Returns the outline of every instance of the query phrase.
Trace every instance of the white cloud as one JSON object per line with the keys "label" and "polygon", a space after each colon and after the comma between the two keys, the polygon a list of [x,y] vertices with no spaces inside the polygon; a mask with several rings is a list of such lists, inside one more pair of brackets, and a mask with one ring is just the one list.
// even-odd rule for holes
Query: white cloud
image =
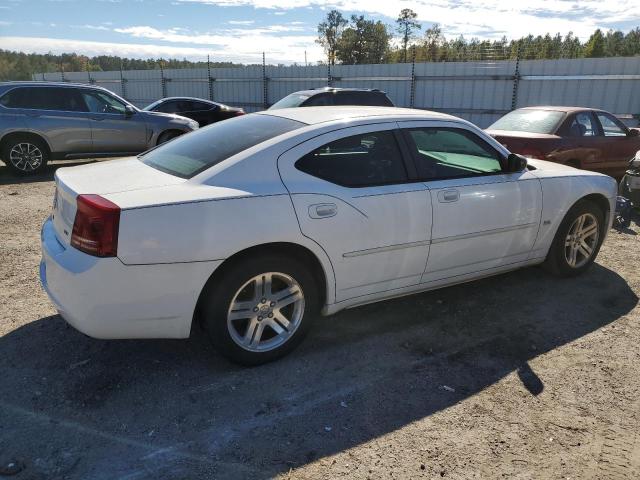
{"label": "white cloud", "polygon": [[517,38],[530,34],[560,33],[565,34],[571,31],[585,40],[596,28],[607,28],[611,25],[622,22],[638,22],[639,17],[637,0],[492,0],[400,0],[393,2],[378,0],[330,0],[326,2],[322,0],[177,0],[182,3],[197,3],[221,6],[252,6],[256,8],[285,10],[294,8],[313,7],[322,9],[335,8],[348,12],[360,12],[371,15],[380,14],[394,20],[402,8],[410,8],[417,12],[419,20],[428,23],[441,23],[443,30],[450,37],[459,35],[495,38],[505,35],[509,38]]}
{"label": "white cloud", "polygon": [[307,44],[308,37],[281,37],[282,40],[271,37],[270,43],[265,43],[265,35],[250,36],[238,43],[232,38],[221,36],[219,42],[206,47],[198,46],[181,46],[150,44],[101,42],[66,39],[31,37],[18,37],[12,36],[0,37],[0,43],[3,49],[33,53],[64,53],[75,52],[90,56],[105,55],[115,55],[132,58],[188,58],[194,60],[205,60],[208,54],[214,61],[232,61],[238,63],[260,63],[262,59],[262,48],[267,52],[267,61],[274,63],[303,63],[305,48],[310,62],[322,59],[324,55],[319,47]]}
{"label": "white cloud", "polygon": [[226,23],[233,25],[250,25],[255,23],[255,21],[253,20],[230,20]]}

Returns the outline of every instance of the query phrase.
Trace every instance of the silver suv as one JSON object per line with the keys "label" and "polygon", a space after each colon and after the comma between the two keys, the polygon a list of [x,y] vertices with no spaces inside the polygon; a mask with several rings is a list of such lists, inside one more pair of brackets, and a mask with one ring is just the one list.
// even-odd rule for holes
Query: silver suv
{"label": "silver suv", "polygon": [[143,111],[104,88],[78,84],[43,82],[9,82],[0,84],[0,157],[8,167],[21,174],[31,174],[41,171],[49,159],[62,159],[92,157],[123,156],[140,153],[177,136],[198,129],[198,123],[185,117],[171,114]]}

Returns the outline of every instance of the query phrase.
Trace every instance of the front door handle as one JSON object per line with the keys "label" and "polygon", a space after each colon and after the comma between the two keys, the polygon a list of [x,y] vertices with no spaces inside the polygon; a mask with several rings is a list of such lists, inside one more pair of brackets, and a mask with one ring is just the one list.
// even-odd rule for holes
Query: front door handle
{"label": "front door handle", "polygon": [[331,217],[337,215],[337,205],[330,203],[326,203],[322,204],[314,204],[309,207],[309,216],[314,219],[325,218]]}
{"label": "front door handle", "polygon": [[446,203],[455,202],[459,200],[459,194],[458,190],[454,189],[445,189],[447,190],[442,190],[438,192],[438,199],[440,203]]}

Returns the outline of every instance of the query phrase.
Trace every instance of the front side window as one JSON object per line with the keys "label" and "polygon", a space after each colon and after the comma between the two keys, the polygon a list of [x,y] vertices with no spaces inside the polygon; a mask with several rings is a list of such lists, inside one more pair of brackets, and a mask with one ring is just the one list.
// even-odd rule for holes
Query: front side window
{"label": "front side window", "polygon": [[215,123],[205,129],[199,129],[187,135],[178,137],[144,154],[139,157],[142,162],[163,172],[183,178],[190,178],[238,153],[290,131],[306,126],[306,124],[281,117],[261,114],[253,114],[234,118],[221,122]]}
{"label": "front side window", "polygon": [[419,176],[424,179],[442,179],[474,176],[500,173],[502,171],[501,156],[498,152],[472,132],[463,129],[430,127],[428,128],[416,128],[407,130],[411,146],[414,150]]}
{"label": "front side window", "polygon": [[616,119],[612,116],[608,114],[601,112],[595,112],[601,125],[603,130],[604,136],[626,136],[627,134],[626,130],[622,124]]}
{"label": "front side window", "polygon": [[591,137],[597,135],[597,131],[594,120],[592,116],[589,112],[580,112],[575,115],[572,120],[569,129],[569,135],[572,137]]}
{"label": "front side window", "polygon": [[308,174],[341,186],[352,187],[360,187],[407,182],[407,174],[399,147],[392,131],[380,131],[347,137],[327,144],[309,153],[296,162],[296,168]]}
{"label": "front side window", "polygon": [[95,113],[124,114],[126,110],[125,108],[125,104],[113,97],[102,92],[92,91],[83,91],[82,96],[90,112]]}

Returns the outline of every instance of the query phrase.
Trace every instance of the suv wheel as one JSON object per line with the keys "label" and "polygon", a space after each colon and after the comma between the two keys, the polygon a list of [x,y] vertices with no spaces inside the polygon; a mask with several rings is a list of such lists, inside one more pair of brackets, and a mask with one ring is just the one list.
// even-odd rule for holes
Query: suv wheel
{"label": "suv wheel", "polygon": [[2,157],[7,166],[20,175],[32,175],[41,172],[46,165],[49,159],[49,155],[47,147],[43,141],[36,138],[24,137],[16,137],[5,144],[2,153]]}
{"label": "suv wheel", "polygon": [[294,259],[274,255],[263,258],[250,258],[239,261],[225,272],[224,279],[212,288],[207,289],[203,306],[204,322],[212,342],[220,352],[233,361],[245,365],[257,365],[272,361],[288,353],[298,345],[308,331],[318,310],[317,289],[315,278],[304,264]]}

